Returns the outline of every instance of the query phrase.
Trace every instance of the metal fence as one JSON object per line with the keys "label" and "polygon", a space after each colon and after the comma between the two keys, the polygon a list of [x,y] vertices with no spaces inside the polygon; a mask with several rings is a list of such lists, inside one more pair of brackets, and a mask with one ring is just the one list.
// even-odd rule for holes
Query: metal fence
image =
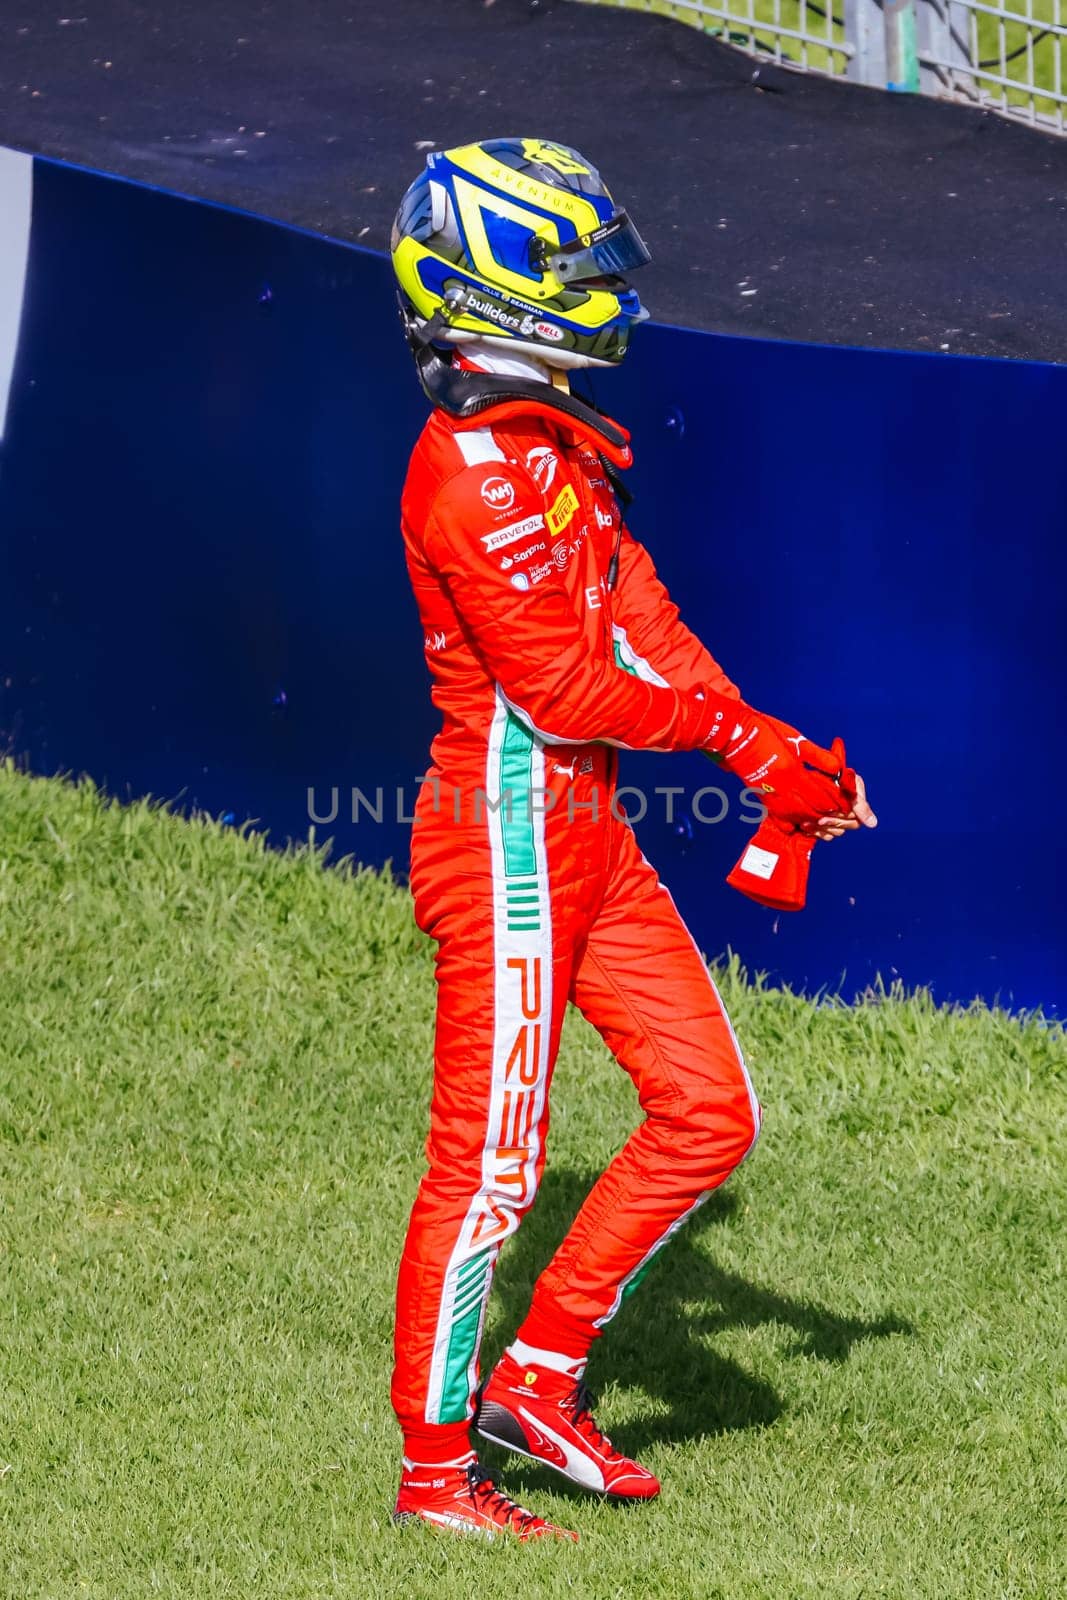
{"label": "metal fence", "polygon": [[668,16],[698,27],[755,56],[786,66],[900,91],[911,91],[964,101],[1063,135],[1067,133],[1067,25],[1063,14],[1067,0],[583,0],[587,3],[618,5]]}

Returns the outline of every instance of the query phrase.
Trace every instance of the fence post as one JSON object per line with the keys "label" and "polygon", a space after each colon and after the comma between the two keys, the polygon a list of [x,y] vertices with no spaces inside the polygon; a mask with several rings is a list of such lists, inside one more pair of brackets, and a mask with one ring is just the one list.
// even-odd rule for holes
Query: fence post
{"label": "fence post", "polygon": [[916,24],[914,0],[885,0],[884,7],[886,70],[886,88],[900,92],[919,92],[919,74],[916,41]]}
{"label": "fence post", "polygon": [[863,84],[883,88],[886,82],[885,29],[880,0],[844,0],[845,39],[854,49],[848,61],[847,76],[850,80]]}
{"label": "fence post", "polygon": [[[975,92],[974,80],[970,70],[973,64],[971,53],[971,11],[961,0],[918,0],[916,11],[917,50],[920,70],[920,87],[922,92],[935,95],[953,91],[973,96]],[[925,58],[934,56],[941,65],[934,66]]]}

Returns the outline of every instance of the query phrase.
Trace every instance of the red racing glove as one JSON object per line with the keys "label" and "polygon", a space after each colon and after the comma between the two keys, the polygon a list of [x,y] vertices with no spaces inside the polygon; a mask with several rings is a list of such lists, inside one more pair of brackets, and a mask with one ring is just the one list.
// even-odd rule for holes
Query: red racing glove
{"label": "red racing glove", "polygon": [[799,911],[804,909],[811,855],[816,841],[794,828],[784,828],[767,816],[725,881],[757,903],[779,911]]}
{"label": "red racing glove", "polygon": [[814,744],[791,727],[740,702],[732,702],[726,715],[719,714],[706,747],[725,768],[759,794],[769,815],[781,823],[810,831],[821,817],[849,813],[854,800],[854,776],[845,765],[844,744],[837,738],[829,751]]}
{"label": "red racing glove", "polygon": [[[768,815],[727,878],[727,882],[758,903],[779,911],[799,911],[804,908],[811,857],[815,842],[808,832]],[[791,746],[797,748],[812,765],[818,762],[824,770],[836,772],[837,810],[850,809],[856,797],[854,771],[846,765],[844,745],[840,739],[834,739],[830,752],[817,747],[786,725],[767,718]]]}

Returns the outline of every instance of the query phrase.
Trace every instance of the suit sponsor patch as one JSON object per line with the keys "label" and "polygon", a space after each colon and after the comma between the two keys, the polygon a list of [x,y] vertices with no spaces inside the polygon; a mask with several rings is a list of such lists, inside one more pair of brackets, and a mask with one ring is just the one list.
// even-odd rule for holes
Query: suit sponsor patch
{"label": "suit sponsor patch", "polygon": [[558,458],[551,446],[538,446],[528,452],[525,459],[527,467],[542,493],[547,493],[554,480],[558,465]]}
{"label": "suit sponsor patch", "polygon": [[501,570],[509,570],[512,566],[520,564],[546,548],[545,541],[541,540],[533,543],[521,550],[517,551],[512,555],[503,555],[500,564]]}
{"label": "suit sponsor patch", "polygon": [[540,514],[534,514],[489,534],[481,536],[481,540],[487,552],[506,546],[542,530],[545,524],[545,518]]}
{"label": "suit sponsor patch", "polygon": [[506,477],[494,476],[484,480],[480,493],[486,505],[495,510],[507,510],[513,505],[515,498],[515,487]]}
{"label": "suit sponsor patch", "polygon": [[558,535],[568,526],[579,506],[578,498],[572,485],[566,483],[559,493],[546,515],[546,520],[549,531],[552,535]]}

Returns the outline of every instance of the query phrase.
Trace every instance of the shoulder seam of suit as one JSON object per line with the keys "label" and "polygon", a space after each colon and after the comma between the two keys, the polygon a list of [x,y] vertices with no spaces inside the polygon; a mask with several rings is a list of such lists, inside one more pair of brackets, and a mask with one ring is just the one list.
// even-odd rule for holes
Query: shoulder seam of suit
{"label": "shoulder seam of suit", "polygon": [[511,475],[521,478],[525,487],[531,491],[539,506],[543,506],[544,498],[532,475],[523,463],[517,459],[512,459],[501,453],[484,462],[469,463],[462,460],[437,483],[427,506],[427,519],[437,520],[437,507],[442,496],[455,480],[475,466],[482,465],[489,465],[499,460],[502,472],[506,471]]}
{"label": "shoulder seam of suit", "polygon": [[494,461],[506,462],[507,458],[497,442],[491,426],[487,425],[481,428],[473,430],[452,430],[452,437],[467,467]]}

